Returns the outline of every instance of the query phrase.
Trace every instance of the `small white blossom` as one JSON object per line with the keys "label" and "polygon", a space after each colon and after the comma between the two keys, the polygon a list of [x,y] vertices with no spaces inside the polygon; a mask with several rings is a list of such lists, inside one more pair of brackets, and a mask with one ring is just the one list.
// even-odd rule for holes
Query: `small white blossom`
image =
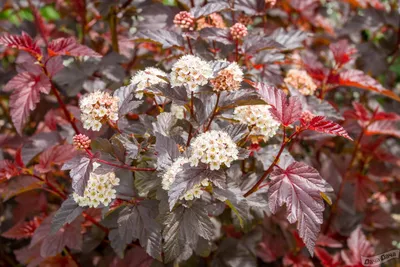
{"label": "small white blossom", "polygon": [[184,114],[185,110],[184,106],[181,106],[173,104],[171,106],[171,112],[173,116],[174,116],[178,119],[184,119]]}
{"label": "small white blossom", "polygon": [[161,83],[167,83],[166,79],[168,78],[168,74],[163,71],[157,68],[152,67],[148,67],[145,69],[137,72],[131,79],[131,84],[135,84],[137,86],[136,89],[135,96],[139,99],[143,98],[143,92],[149,91],[151,91],[147,89],[153,85]]}
{"label": "small white blossom", "polygon": [[306,95],[313,95],[317,87],[313,80],[308,74],[307,72],[303,70],[291,69],[287,74],[284,80],[284,81],[287,85],[292,87],[298,90],[301,94]]}
{"label": "small white blossom", "polygon": [[208,83],[208,79],[212,76],[212,69],[209,63],[205,61],[198,57],[191,55],[186,55],[182,57],[173,65],[172,70],[170,75],[171,79],[171,85],[176,86],[187,85],[191,91],[195,91],[199,86],[205,85]]}
{"label": "small white blossom", "polygon": [[96,174],[92,172],[90,175],[87,185],[84,192],[83,196],[79,196],[76,192],[72,195],[76,203],[80,206],[85,207],[87,206],[95,208],[102,204],[105,206],[108,206],[116,196],[116,191],[114,187],[120,184],[120,179],[116,177],[114,172],[110,172],[105,174]]}
{"label": "small white blossom", "polygon": [[[175,180],[177,174],[181,171],[182,171],[182,166],[190,161],[188,160],[190,159],[183,157],[178,157],[170,167],[164,174],[162,177],[162,187],[163,189],[168,191]],[[195,198],[200,198],[204,191],[200,189],[203,185],[205,187],[209,185],[208,179],[204,179],[201,183],[196,185],[191,189],[186,192],[180,199],[191,200]]]}
{"label": "small white blossom", "polygon": [[264,136],[265,141],[266,140],[272,137],[276,134],[280,127],[280,123],[273,118],[269,110],[270,106],[268,105],[249,105],[245,106],[240,106],[235,108],[234,113],[234,119],[244,124],[246,124],[252,128],[251,135],[260,135]]}
{"label": "small white blossom", "polygon": [[99,131],[103,123],[109,120],[114,121],[118,120],[118,106],[119,98],[111,96],[108,92],[95,91],[97,92],[90,93],[84,96],[80,101],[81,119],[83,123],[83,127],[88,130]]}
{"label": "small white blossom", "polygon": [[191,166],[197,166],[201,162],[209,165],[211,170],[218,170],[223,164],[228,167],[230,167],[231,162],[237,159],[239,152],[237,146],[230,136],[226,132],[214,130],[200,134],[191,144],[192,152],[191,158],[189,158]]}

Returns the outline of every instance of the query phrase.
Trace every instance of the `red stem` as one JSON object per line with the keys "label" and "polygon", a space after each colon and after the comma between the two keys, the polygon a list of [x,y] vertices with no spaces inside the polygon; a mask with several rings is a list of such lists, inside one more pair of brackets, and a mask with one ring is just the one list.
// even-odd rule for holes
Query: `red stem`
{"label": "red stem", "polygon": [[191,42],[189,37],[186,37],[189,48],[190,54],[193,55],[193,52]]}

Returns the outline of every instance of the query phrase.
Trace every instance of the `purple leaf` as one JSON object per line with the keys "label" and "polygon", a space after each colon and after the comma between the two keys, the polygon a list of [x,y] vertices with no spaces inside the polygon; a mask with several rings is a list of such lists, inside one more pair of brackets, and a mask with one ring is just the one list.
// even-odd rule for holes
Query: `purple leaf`
{"label": "purple leaf", "polygon": [[36,42],[32,40],[32,39],[27,33],[23,32],[21,36],[17,35],[14,35],[6,34],[0,37],[0,44],[10,47],[19,49],[20,50],[26,51],[36,56],[41,54],[41,51],[39,47]]}
{"label": "purple leaf", "polygon": [[75,56],[75,57],[80,56],[101,57],[101,55],[88,47],[80,44],[72,37],[68,38],[59,38],[54,40],[50,42],[47,48],[49,55],[52,56],[62,55]]}
{"label": "purple leaf", "polygon": [[282,205],[286,204],[287,213],[287,217],[290,223],[295,223],[297,220],[297,227],[300,236],[303,240],[311,255],[313,255],[314,249],[320,228],[323,221],[323,217],[324,203],[320,193],[331,191],[329,184],[320,176],[317,170],[301,162],[294,162],[285,169],[275,167],[270,177],[271,181],[268,191],[269,208],[274,215]]}
{"label": "purple leaf", "polygon": [[70,175],[72,179],[72,187],[77,194],[82,195],[84,192],[91,173],[93,169],[93,159],[86,157],[86,155],[81,154],[76,156],[67,162],[63,165],[62,170],[70,170]]}

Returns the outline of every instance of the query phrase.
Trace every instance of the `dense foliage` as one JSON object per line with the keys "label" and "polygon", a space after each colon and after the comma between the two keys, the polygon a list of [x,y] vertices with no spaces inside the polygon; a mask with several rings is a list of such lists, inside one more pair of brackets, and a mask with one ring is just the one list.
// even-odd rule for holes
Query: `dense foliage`
{"label": "dense foliage", "polygon": [[400,94],[400,6],[396,0],[231,0],[224,1],[78,0],[62,1],[29,0],[25,1],[1,1],[0,57],[1,61],[0,142],[2,150],[0,164],[0,266],[222,266],[231,267],[272,266],[362,266],[362,258],[400,248],[400,143],[399,110]]}

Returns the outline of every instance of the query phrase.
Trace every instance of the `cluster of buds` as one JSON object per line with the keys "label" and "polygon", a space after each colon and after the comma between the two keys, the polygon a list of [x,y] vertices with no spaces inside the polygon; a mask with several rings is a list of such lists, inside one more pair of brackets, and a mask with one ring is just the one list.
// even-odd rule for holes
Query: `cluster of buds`
{"label": "cluster of buds", "polygon": [[234,91],[240,89],[241,82],[243,81],[243,73],[239,66],[236,62],[233,62],[226,68],[218,72],[217,77],[209,81],[213,85],[213,90],[217,92],[222,91]]}
{"label": "cluster of buds", "polygon": [[194,30],[195,19],[190,13],[185,11],[182,11],[175,15],[175,16],[173,21],[176,26],[181,28],[184,29]]}
{"label": "cluster of buds", "polygon": [[222,28],[221,29],[226,27],[226,25],[222,17],[222,16],[217,13],[213,13],[209,15],[209,16],[201,18],[197,20],[197,30],[199,30],[210,27],[218,28]]}
{"label": "cluster of buds", "polygon": [[246,26],[241,23],[237,22],[239,23],[236,23],[232,26],[230,27],[230,31],[232,38],[236,40],[239,39],[243,39],[246,35],[247,37],[248,32]]}
{"label": "cluster of buds", "polygon": [[89,137],[83,134],[78,134],[73,137],[73,145],[78,149],[88,149],[90,146],[91,141]]}
{"label": "cluster of buds", "polygon": [[292,69],[287,73],[285,80],[284,78],[284,81],[287,85],[292,87],[298,90],[301,94],[306,95],[313,95],[317,87],[312,78],[308,75],[306,71],[302,70]]}

